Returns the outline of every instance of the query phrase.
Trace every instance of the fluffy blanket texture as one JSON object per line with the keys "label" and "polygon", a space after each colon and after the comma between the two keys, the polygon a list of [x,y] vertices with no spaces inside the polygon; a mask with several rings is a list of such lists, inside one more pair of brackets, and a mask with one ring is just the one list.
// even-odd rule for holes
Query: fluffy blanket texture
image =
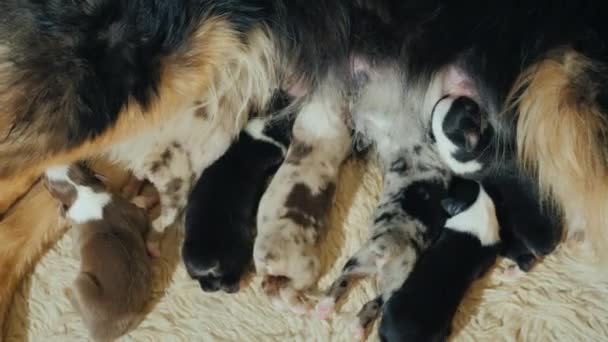
{"label": "fluffy blanket texture", "polygon": [[[504,260],[484,278],[477,282],[461,307],[454,324],[453,341],[604,341],[608,339],[608,272],[602,272],[592,266],[592,256],[584,245],[571,241],[564,244],[530,273],[516,280],[503,273],[507,264]],[[351,341],[350,322],[358,308],[374,295],[374,283],[367,281],[359,282],[337,314],[328,322],[276,311],[260,291],[260,277],[253,278],[249,287],[236,295],[203,293],[196,282],[189,279],[179,258],[180,229],[171,229],[163,242],[163,258],[155,262],[155,293],[147,318],[137,329],[122,340],[129,341]],[[75,277],[80,263],[72,254],[73,241],[69,232],[48,252],[16,293],[9,316],[6,341],[88,341],[87,333],[81,321],[64,296],[63,290]],[[329,229],[322,245],[325,272],[319,283],[320,290],[326,288],[347,259],[367,239],[369,221],[381,188],[381,177],[377,168],[364,162],[350,161],[343,169]],[[124,172],[106,171],[116,186],[124,180]],[[376,341],[375,326],[369,340]]]}

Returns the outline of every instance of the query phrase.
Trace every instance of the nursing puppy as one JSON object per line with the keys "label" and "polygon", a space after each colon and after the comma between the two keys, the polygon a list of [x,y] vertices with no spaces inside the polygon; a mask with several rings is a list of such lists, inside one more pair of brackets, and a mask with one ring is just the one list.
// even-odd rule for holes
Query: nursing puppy
{"label": "nursing puppy", "polygon": [[455,178],[450,186],[448,198],[443,200],[442,204],[451,217],[445,222],[445,227],[437,241],[432,244],[422,256],[401,288],[394,293],[385,305],[379,331],[380,340],[384,342],[403,342],[408,341],[431,342],[446,341],[450,334],[453,317],[472,282],[482,275],[495,261],[498,252],[499,236],[499,226],[491,198],[477,182]]}
{"label": "nursing puppy", "polygon": [[529,176],[522,172],[514,160],[505,160],[501,163],[497,163],[497,150],[493,127],[488,123],[487,115],[472,98],[462,97],[446,96],[437,103],[433,110],[432,123],[432,132],[437,144],[438,150],[445,163],[456,175],[480,181],[493,199],[501,229],[501,254],[515,261],[521,270],[527,271],[533,266],[537,259],[552,252],[561,238],[562,228],[558,211],[542,203],[537,186]]}
{"label": "nursing puppy", "polygon": [[291,134],[292,116],[281,120],[274,120],[270,118],[255,118],[248,123],[245,129],[224,155],[203,172],[188,198],[185,221],[185,239],[182,249],[182,254],[186,268],[191,277],[197,280],[204,291],[210,292],[222,290],[231,294],[240,290],[242,277],[252,267],[253,247],[256,231],[256,218],[259,201],[270,180],[284,159],[289,143]]}
{"label": "nursing puppy", "polygon": [[312,305],[304,293],[314,285],[320,274],[320,264],[319,241],[325,232],[327,222],[334,198],[339,168],[350,152],[351,141],[350,130],[345,123],[342,114],[343,94],[332,87],[327,87],[314,94],[295,119],[292,134],[292,140],[284,162],[278,170],[260,201],[257,218],[258,233],[254,246],[254,261],[256,270],[263,278],[262,286],[264,291],[271,299],[277,308],[290,310],[297,314],[304,314],[312,310]]}
{"label": "nursing puppy", "polygon": [[[511,144],[519,162],[540,184],[540,194],[564,211],[566,224],[574,230],[584,230],[597,245],[607,241],[605,199],[608,188],[608,158],[605,147],[608,79],[604,71],[608,65],[608,27],[603,16],[604,0],[529,1],[492,3],[479,0],[460,2],[445,0],[316,0],[312,2],[278,0],[192,1],[93,0],[82,2],[58,0],[52,2],[8,1],[0,3],[0,43],[1,47],[0,112],[0,177],[8,184],[25,171],[40,174],[49,166],[68,163],[99,152],[203,106],[209,117],[223,122],[214,128],[236,138],[252,109],[263,110],[276,89],[281,88],[305,97],[301,112],[317,119],[309,122],[332,122],[325,117],[341,117],[343,101],[333,101],[351,76],[354,55],[360,54],[375,61],[389,61],[403,67],[397,71],[403,82],[398,86],[408,100],[398,104],[412,115],[425,116],[440,97],[468,83],[482,107],[486,109],[500,140]],[[314,193],[336,182],[334,173],[345,156],[315,151],[318,158],[308,158],[307,165],[330,156],[333,162],[329,168],[311,167],[295,176],[292,169],[276,173],[292,179],[292,187],[277,181],[275,187],[287,187],[273,203],[283,204],[297,184],[305,184]],[[338,124],[306,127],[307,145],[330,146],[344,130]],[[269,230],[286,223],[277,216],[266,221]],[[452,69],[457,69],[455,82],[439,82]],[[10,198],[22,193],[28,182],[21,180],[19,188],[9,191]],[[338,74],[341,82],[328,82],[328,74]],[[301,224],[290,222],[289,230],[303,229]],[[329,206],[324,204],[321,216],[325,216]],[[479,20],[462,21],[462,17],[474,17]],[[305,210],[306,203],[297,205],[297,210]],[[154,146],[144,141],[144,149]]]}
{"label": "nursing puppy", "polygon": [[345,264],[340,274],[325,292],[325,296],[316,305],[316,315],[323,320],[330,315],[358,278],[371,276],[379,281],[378,295],[361,308],[352,326],[355,337],[362,340],[367,328],[379,316],[383,304],[403,283],[419,257],[437,236],[443,227],[446,217],[440,202],[445,197],[451,175],[441,160],[428,134],[427,124],[407,107],[408,97],[402,92],[399,66],[387,64],[381,67],[366,65],[365,61],[358,61],[358,81],[351,91],[352,95],[350,104],[351,116],[355,128],[370,144],[370,151],[375,154],[381,165],[384,179],[382,192],[370,226],[370,238]]}
{"label": "nursing puppy", "polygon": [[65,293],[76,311],[80,314],[93,339],[97,341],[112,341],[134,329],[143,319],[143,311],[151,293],[151,277],[150,260],[146,252],[144,237],[150,227],[145,211],[121,197],[108,193],[103,184],[84,168],[78,165],[74,165],[68,168],[62,167],[48,169],[45,182],[50,192],[59,202],[61,211],[72,224],[76,234],[77,251],[81,261],[80,271],[72,287],[66,289]]}

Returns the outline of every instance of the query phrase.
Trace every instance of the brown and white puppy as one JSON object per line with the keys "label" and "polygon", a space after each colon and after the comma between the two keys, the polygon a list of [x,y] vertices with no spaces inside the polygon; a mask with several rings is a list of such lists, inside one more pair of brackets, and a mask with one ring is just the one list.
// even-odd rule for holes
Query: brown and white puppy
{"label": "brown and white puppy", "polygon": [[144,210],[131,203],[122,197],[108,193],[103,184],[82,166],[77,164],[68,167],[58,167],[47,170],[45,181],[47,187],[53,196],[60,202],[62,211],[68,221],[72,223],[76,234],[77,251],[81,260],[80,271],[72,286],[64,291],[75,309],[81,316],[92,338],[97,341],[105,341],[114,340],[132,330],[143,318],[143,311],[151,293],[151,277],[150,260],[146,252],[144,237],[149,228],[148,219]]}
{"label": "brown and white puppy", "polygon": [[[292,141],[283,164],[278,170],[262,198],[258,208],[257,224],[258,234],[254,246],[254,261],[257,272],[264,276],[262,287],[278,307],[289,309],[298,314],[306,314],[312,307],[304,297],[302,292],[314,285],[320,274],[320,263],[318,246],[319,238],[325,227],[334,196],[339,168],[349,153],[351,143],[350,132],[341,115],[341,94],[328,89],[313,95],[309,104],[305,105],[294,122]],[[325,85],[331,85],[330,79]]]}

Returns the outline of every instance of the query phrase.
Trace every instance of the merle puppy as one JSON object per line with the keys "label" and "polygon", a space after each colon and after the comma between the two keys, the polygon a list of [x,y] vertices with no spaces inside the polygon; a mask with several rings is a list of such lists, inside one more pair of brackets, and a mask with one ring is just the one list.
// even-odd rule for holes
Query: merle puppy
{"label": "merle puppy", "polygon": [[252,120],[229,150],[202,174],[189,197],[186,213],[186,233],[182,254],[188,272],[192,278],[198,280],[202,289],[207,292],[222,290],[228,293],[236,293],[241,287],[242,276],[252,267],[252,252],[256,231],[256,217],[259,201],[272,177],[282,162],[289,144],[292,117],[274,121],[269,118],[257,118]]}
{"label": "merle puppy", "polygon": [[499,234],[499,226],[495,213],[494,205],[490,197],[478,183],[460,178],[454,178],[450,187],[448,197],[442,201],[443,207],[452,217],[447,220],[445,228],[438,239],[421,257],[403,286],[393,294],[384,307],[383,318],[379,329],[380,341],[414,341],[418,342],[445,341],[450,334],[452,319],[469,286],[494,263],[498,252]]}
{"label": "merle puppy", "polygon": [[488,124],[486,115],[476,102],[467,97],[446,96],[437,103],[433,111],[432,130],[440,154],[443,160],[454,173],[460,176],[480,181],[495,203],[497,215],[501,228],[500,232],[502,243],[501,254],[515,261],[521,270],[529,271],[539,257],[552,253],[561,237],[562,231],[561,218],[557,210],[541,202],[538,187],[529,176],[523,173],[515,160],[504,160],[500,163],[495,163],[497,147],[494,139],[494,128]]}

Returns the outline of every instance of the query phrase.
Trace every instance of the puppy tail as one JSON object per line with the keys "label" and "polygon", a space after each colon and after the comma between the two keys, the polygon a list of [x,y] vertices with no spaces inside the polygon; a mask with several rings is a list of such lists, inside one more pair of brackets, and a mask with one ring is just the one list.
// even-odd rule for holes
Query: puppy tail
{"label": "puppy tail", "polygon": [[559,58],[550,56],[530,67],[520,78],[513,89],[510,103],[519,113],[516,121],[517,137],[517,152],[523,167],[536,175],[544,199],[550,201],[562,209],[568,234],[582,232],[604,262],[608,261],[608,250],[601,248],[608,239],[607,216],[608,188],[608,110],[606,98],[608,94],[608,78],[601,76],[605,73],[600,64],[572,50],[560,50]]}

